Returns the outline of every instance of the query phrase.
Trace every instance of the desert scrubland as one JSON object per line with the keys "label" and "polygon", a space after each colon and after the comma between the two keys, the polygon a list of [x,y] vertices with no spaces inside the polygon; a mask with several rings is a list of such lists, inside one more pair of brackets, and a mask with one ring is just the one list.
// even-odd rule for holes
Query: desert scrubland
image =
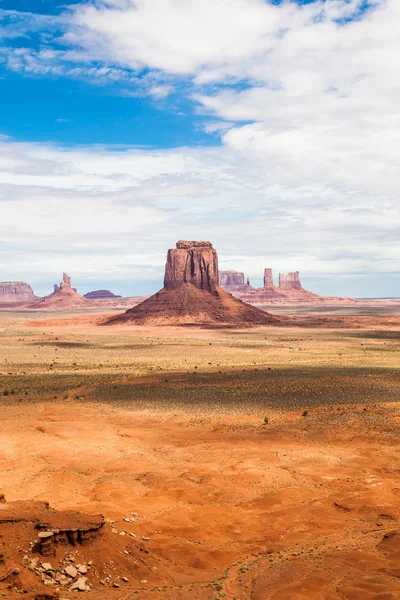
{"label": "desert scrubland", "polygon": [[[391,600],[400,597],[400,451],[400,320],[398,315],[369,313],[346,316],[320,312],[307,317],[304,307],[297,323],[274,327],[224,328],[100,326],[106,315],[98,312],[62,313],[0,312],[0,491],[7,501],[0,504],[0,595],[5,598],[24,597],[39,599],[76,597],[64,567],[83,565],[88,591],[83,594],[92,599],[185,599],[290,600],[294,599]],[[104,524],[85,544],[71,538],[55,545],[49,556],[41,556],[37,541],[39,524],[47,523],[45,500],[58,512],[49,519],[63,518],[74,529],[74,510],[86,517],[103,514]]]}

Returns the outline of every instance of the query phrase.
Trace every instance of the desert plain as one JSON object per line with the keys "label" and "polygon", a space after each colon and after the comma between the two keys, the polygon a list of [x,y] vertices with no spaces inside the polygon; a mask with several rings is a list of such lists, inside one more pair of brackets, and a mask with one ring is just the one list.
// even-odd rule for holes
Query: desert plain
{"label": "desert plain", "polygon": [[[328,309],[309,313],[303,306],[301,316],[284,324],[241,328],[208,327],[102,326],[106,315],[98,311],[62,312],[0,311],[0,491],[6,501],[0,504],[0,597],[41,599],[86,597],[95,600],[171,599],[288,600],[296,599],[393,600],[400,597],[400,318],[396,310],[372,308],[362,311]],[[54,555],[44,558],[38,551],[32,508],[46,501],[55,511],[78,511],[84,515],[102,515],[105,522],[97,536],[83,544],[73,542],[57,546]],[[58,582],[65,564],[85,566],[88,592],[72,591]]]}

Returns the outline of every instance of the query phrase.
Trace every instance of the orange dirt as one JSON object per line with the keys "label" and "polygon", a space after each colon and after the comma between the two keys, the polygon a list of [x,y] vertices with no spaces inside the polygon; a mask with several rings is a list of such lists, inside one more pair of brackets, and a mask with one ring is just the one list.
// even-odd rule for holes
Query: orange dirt
{"label": "orange dirt", "polygon": [[[295,599],[394,600],[400,596],[400,508],[398,474],[398,443],[400,416],[398,405],[361,406],[321,407],[305,418],[298,412],[270,412],[268,426],[258,417],[228,415],[134,412],[105,405],[83,405],[70,400],[48,404],[2,407],[0,426],[0,461],[2,490],[9,502],[31,499],[48,500],[58,510],[78,510],[87,515],[102,513],[107,521],[100,534],[86,544],[58,545],[55,558],[40,556],[30,544],[38,537],[34,524],[45,522],[44,510],[30,504],[0,504],[0,549],[5,553],[5,564],[0,566],[0,591],[8,598],[19,597],[24,588],[36,599],[43,588],[38,574],[28,569],[30,559],[59,564],[72,554],[73,564],[93,562],[87,577],[92,591],[87,596],[96,600],[145,598],[190,599],[291,600]],[[1,517],[6,511],[25,521],[4,524]],[[20,573],[1,580],[1,573],[8,568],[19,569]],[[63,589],[60,598],[73,598],[75,594]],[[57,523],[48,519],[47,527],[60,527],[60,516]],[[76,516],[70,514],[68,526],[76,526]],[[45,588],[48,594],[54,593],[54,586]],[[99,583],[110,574],[110,582]]]}

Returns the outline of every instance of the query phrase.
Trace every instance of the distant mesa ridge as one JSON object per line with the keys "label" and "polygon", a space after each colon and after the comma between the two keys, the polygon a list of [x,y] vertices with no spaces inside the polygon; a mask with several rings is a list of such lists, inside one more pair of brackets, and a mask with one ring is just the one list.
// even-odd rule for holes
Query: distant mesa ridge
{"label": "distant mesa ridge", "polygon": [[9,304],[16,303],[34,302],[40,299],[34,294],[32,287],[28,284],[24,282],[18,281],[12,282],[0,282],[0,303],[5,303]]}
{"label": "distant mesa ridge", "polygon": [[218,256],[211,243],[207,241],[192,241],[180,240],[173,249],[168,250],[165,269],[164,286],[161,290],[140,304],[130,309],[121,315],[117,315],[106,321],[105,325],[128,323],[147,324],[173,324],[248,323],[266,324],[279,322],[278,318],[245,303],[223,290],[219,285]]}
{"label": "distant mesa ridge", "polygon": [[87,299],[94,300],[109,298],[121,298],[121,296],[120,295],[116,295],[110,291],[108,290],[95,290],[97,291],[92,291],[87,293],[82,296]]}
{"label": "distant mesa ridge", "polygon": [[274,283],[273,270],[270,268],[264,268],[264,285],[260,288],[255,288],[250,285],[250,281],[248,277],[244,285],[245,277],[244,273],[232,270],[228,271],[220,271],[220,277],[221,287],[226,291],[230,292],[236,297],[254,304],[268,302],[284,303],[318,302],[346,301],[355,302],[353,299],[341,297],[327,297],[321,296],[303,288],[301,283],[299,271],[279,274],[277,287]]}

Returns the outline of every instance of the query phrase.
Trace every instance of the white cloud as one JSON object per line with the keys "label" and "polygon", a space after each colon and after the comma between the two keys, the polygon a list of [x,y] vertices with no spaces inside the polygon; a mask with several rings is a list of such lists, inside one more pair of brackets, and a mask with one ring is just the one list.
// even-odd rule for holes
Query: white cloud
{"label": "white cloud", "polygon": [[68,149],[55,146],[17,143],[5,140],[0,145],[1,155],[8,160],[0,160],[0,222],[2,279],[25,279],[46,282],[52,281],[63,270],[70,271],[78,282],[97,280],[124,282],[133,295],[145,280],[153,281],[153,289],[160,285],[166,249],[182,238],[212,239],[221,256],[221,268],[244,268],[253,278],[260,275],[265,265],[284,271],[299,269],[309,275],[376,271],[391,273],[395,261],[399,261],[397,196],[382,196],[371,189],[368,195],[355,189],[340,189],[314,181],[302,186],[274,172],[273,179],[263,163],[258,163],[229,148],[186,148],[160,151],[91,147]]}
{"label": "white cloud", "polygon": [[[372,272],[390,273],[398,262],[400,168],[399,164],[400,114],[400,40],[398,34],[399,0],[375,0],[368,12],[360,13],[361,0],[321,0],[301,6],[289,1],[277,6],[260,0],[101,0],[76,5],[59,18],[57,26],[64,34],[36,51],[31,48],[8,50],[1,55],[10,68],[34,74],[49,73],[119,84],[122,93],[142,93],[167,102],[170,93],[188,94],[208,120],[203,126],[206,132],[221,135],[222,147],[147,151],[135,149],[115,150],[93,147],[69,149],[4,141],[1,180],[7,193],[0,204],[0,229],[10,245],[13,227],[22,245],[40,234],[44,253],[55,243],[51,231],[57,232],[61,263],[73,242],[94,249],[89,269],[93,273],[106,263],[108,277],[125,277],[128,262],[139,266],[144,252],[155,249],[146,277],[152,278],[161,268],[165,249],[180,237],[212,239],[222,256],[221,266],[243,266],[254,277],[263,265],[283,270],[304,269],[311,275]],[[14,206],[21,205],[26,224],[18,223]],[[87,266],[76,262],[78,273],[87,273]],[[109,252],[107,260],[100,248],[103,239]],[[139,267],[132,267],[133,278],[142,276]],[[5,264],[19,268],[12,256]]]}

